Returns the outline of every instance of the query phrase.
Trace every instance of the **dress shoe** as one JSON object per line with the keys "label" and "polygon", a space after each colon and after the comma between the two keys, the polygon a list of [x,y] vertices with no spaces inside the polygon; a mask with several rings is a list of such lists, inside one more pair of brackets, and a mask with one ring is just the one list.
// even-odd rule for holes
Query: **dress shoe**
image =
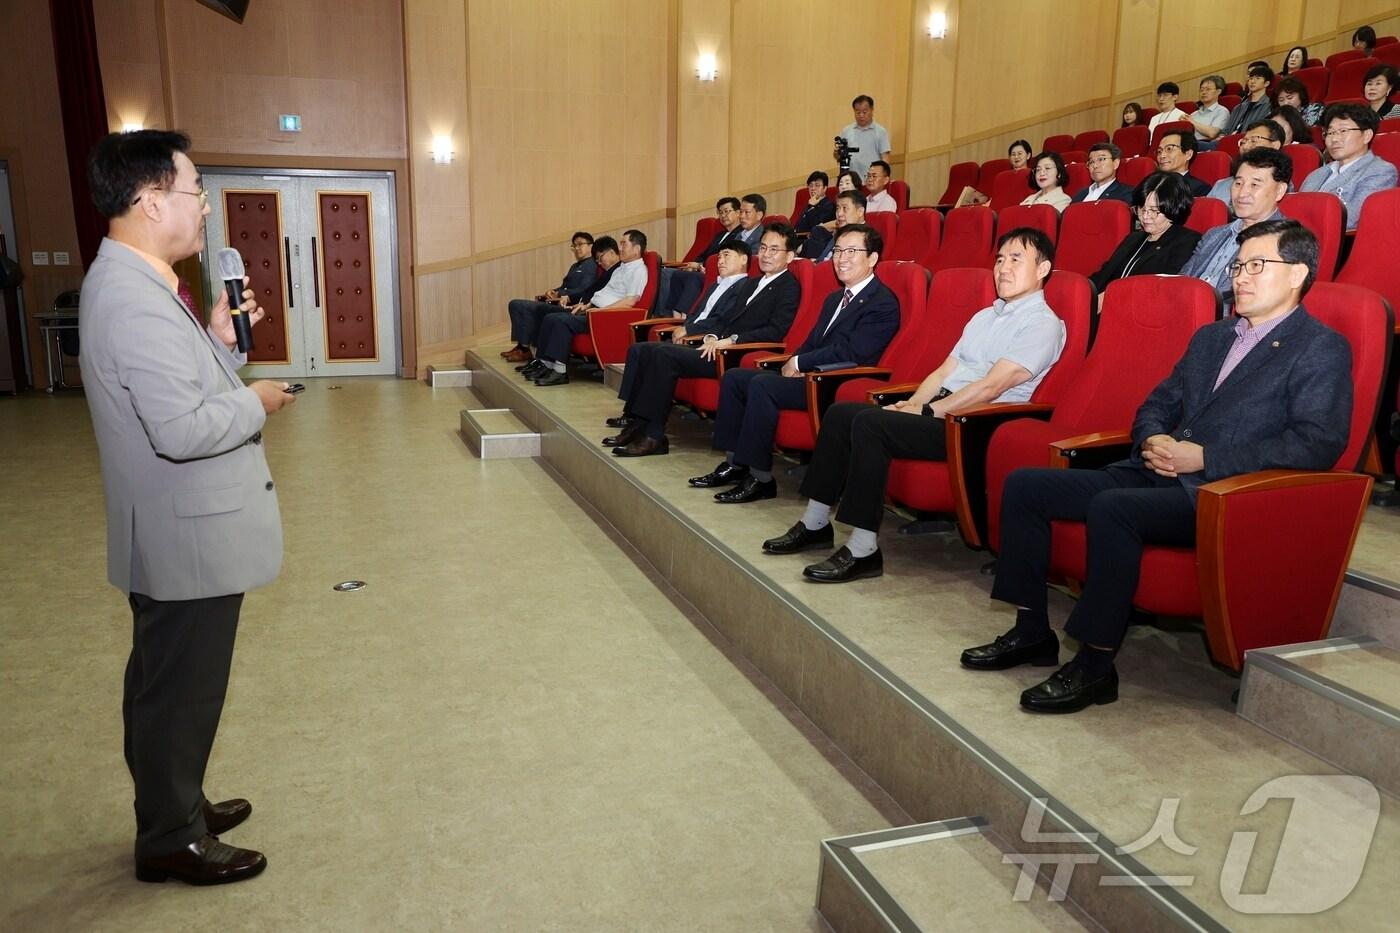
{"label": "dress shoe", "polygon": [[664,436],[658,440],[646,435],[641,435],[626,445],[613,447],[612,452],[614,456],[623,457],[640,457],[654,455],[663,455],[669,453],[669,440]]}
{"label": "dress shoe", "polygon": [[1091,679],[1086,666],[1077,656],[1053,674],[1045,681],[1024,691],[1020,699],[1021,706],[1029,711],[1051,713],[1070,713],[1079,711],[1091,705],[1101,705],[1115,702],[1118,698],[1119,679],[1115,668],[1110,666],[1107,674]]}
{"label": "dress shoe", "polygon": [[964,667],[982,670],[1004,670],[1026,663],[1038,666],[1052,666],[1058,663],[1059,651],[1058,639],[1053,632],[1044,635],[1028,636],[1013,628],[990,643],[967,649],[961,653],[961,663]]}
{"label": "dress shoe", "polygon": [[203,812],[208,832],[213,835],[221,835],[245,821],[251,814],[251,803],[245,799],[236,798],[216,803],[206,800],[203,805]]}
{"label": "dress shoe", "polygon": [[714,471],[702,476],[690,478],[688,482],[690,486],[698,488],[712,488],[740,483],[749,476],[749,467],[722,462]]}
{"label": "dress shoe", "polygon": [[767,499],[777,498],[776,480],[761,482],[750,474],[736,487],[717,494],[713,498],[718,502],[726,504],[745,503]]}
{"label": "dress shoe", "polygon": [[842,546],[825,561],[805,567],[802,575],[809,581],[821,583],[841,583],[863,578],[881,576],[883,572],[883,557],[878,549],[870,555],[860,558],[854,557],[846,546]]}
{"label": "dress shoe", "polygon": [[138,859],[136,863],[136,878],[144,882],[163,882],[170,877],[193,885],[210,885],[230,883],[254,877],[266,869],[266,859],[260,852],[239,848],[221,842],[210,833],[174,853]]}
{"label": "dress shoe", "polygon": [[625,414],[620,416],[607,418],[605,421],[605,426],[616,428],[623,428],[627,427],[639,419],[634,416],[630,416]]}
{"label": "dress shoe", "polygon": [[515,368],[524,378],[530,379],[537,375],[545,369],[544,365],[540,361],[531,359],[531,361]]}
{"label": "dress shoe", "polygon": [[503,358],[509,363],[520,363],[529,361],[532,355],[528,349],[520,348],[516,348],[502,354]]}
{"label": "dress shoe", "polygon": [[834,542],[832,525],[828,524],[815,531],[808,529],[803,522],[799,521],[790,528],[784,535],[766,540],[762,546],[763,552],[771,554],[794,554],[813,547],[830,547]]}
{"label": "dress shoe", "polygon": [[570,378],[567,372],[560,372],[550,369],[537,378],[533,380],[535,386],[540,387],[545,387],[563,385],[569,384]]}
{"label": "dress shoe", "polygon": [[606,437],[601,441],[602,446],[614,448],[623,447],[640,438],[643,434],[645,425],[640,422],[634,422],[623,427],[617,435]]}

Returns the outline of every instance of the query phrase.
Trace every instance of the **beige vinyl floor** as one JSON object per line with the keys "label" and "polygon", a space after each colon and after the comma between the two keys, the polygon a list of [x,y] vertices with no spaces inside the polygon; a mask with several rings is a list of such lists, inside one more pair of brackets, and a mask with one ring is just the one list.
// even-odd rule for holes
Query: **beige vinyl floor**
{"label": "beige vinyl floor", "polygon": [[[264,431],[285,525],[286,555],[281,579],[246,600],[229,695],[206,786],[211,797],[248,796],[255,814],[226,839],[266,851],[271,867],[253,882],[208,889],[138,883],[131,877],[131,786],[121,756],[120,694],[131,619],[122,595],[105,583],[104,521],[95,447],[81,394],[0,399],[0,923],[0,930],[171,930],[215,927],[254,930],[813,930],[819,839],[886,826],[906,818],[779,696],[767,694],[746,664],[728,656],[702,624],[534,460],[477,462],[454,431],[468,394],[392,379],[317,381]],[[360,593],[334,594],[330,586],[348,578],[369,582]]]}

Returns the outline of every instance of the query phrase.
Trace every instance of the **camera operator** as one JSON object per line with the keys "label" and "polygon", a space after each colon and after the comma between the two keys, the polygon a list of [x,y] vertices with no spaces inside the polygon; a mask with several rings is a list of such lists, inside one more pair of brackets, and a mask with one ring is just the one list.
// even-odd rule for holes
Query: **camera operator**
{"label": "camera operator", "polygon": [[879,160],[888,160],[891,153],[890,139],[887,130],[873,119],[874,102],[872,97],[862,94],[852,101],[854,121],[842,129],[837,138],[843,140],[848,151],[844,153],[849,159],[849,167],[842,160],[843,156],[842,147],[839,142],[833,149],[833,156],[840,164],[841,170],[849,169],[857,173],[858,177],[864,178],[872,162]]}

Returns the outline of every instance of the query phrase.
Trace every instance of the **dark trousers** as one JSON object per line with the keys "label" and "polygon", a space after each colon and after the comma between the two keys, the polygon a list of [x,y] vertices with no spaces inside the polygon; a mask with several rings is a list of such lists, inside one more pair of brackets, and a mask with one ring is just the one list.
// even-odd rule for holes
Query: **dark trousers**
{"label": "dark trousers", "polygon": [[688,313],[702,292],[704,285],[704,274],[700,272],[693,272],[677,269],[671,269],[669,289],[666,295],[666,304],[660,306],[683,314]]}
{"label": "dark trousers", "polygon": [[801,487],[804,496],[829,505],[841,503],[836,516],[839,521],[865,530],[878,531],[883,517],[885,492],[891,460],[901,458],[942,461],[946,459],[946,437],[943,419],[887,410],[865,403],[847,402],[833,405],[824,413],[814,453]]}
{"label": "dark trousers", "polygon": [[1196,516],[1192,500],[1178,480],[1160,476],[1144,468],[1115,466],[1102,470],[1046,469],[1020,469],[1011,474],[1004,487],[1000,519],[1002,547],[991,597],[1028,608],[1039,619],[1046,619],[1046,578],[1049,571],[1052,520],[1079,520],[1087,523],[1087,568],[1081,596],[1071,613],[1066,630],[1074,638],[1101,648],[1115,648],[1122,642],[1139,579],[1141,558],[1145,545],[1190,546],[1196,541]]}
{"label": "dark trousers", "polygon": [[804,410],[807,402],[805,378],[785,377],[776,372],[754,369],[731,369],[726,372],[721,383],[721,397],[712,444],[715,449],[734,452],[734,463],[765,471],[771,470],[773,445],[780,409]]}
{"label": "dark trousers", "polygon": [[556,310],[544,318],[539,330],[536,355],[539,359],[562,363],[567,361],[574,336],[588,332],[588,315]]}
{"label": "dark trousers", "polygon": [[511,323],[511,338],[517,344],[523,346],[532,346],[536,343],[541,325],[546,316],[561,310],[558,305],[529,299],[513,299],[508,304],[508,312]]}
{"label": "dark trousers", "polygon": [[243,595],[163,602],[134,592],[130,597],[133,614],[133,646],[126,670],[123,701],[124,753],[135,787],[136,838],[135,855],[140,858],[171,853],[202,837],[207,832],[201,807],[205,799],[202,783],[225,698],[237,626]]}
{"label": "dark trousers", "polygon": [[626,413],[648,421],[647,434],[659,440],[662,435],[673,404],[677,381],[683,377],[714,377],[717,367],[713,360],[705,360],[698,349],[665,342],[635,343],[629,350],[620,396],[624,400]]}

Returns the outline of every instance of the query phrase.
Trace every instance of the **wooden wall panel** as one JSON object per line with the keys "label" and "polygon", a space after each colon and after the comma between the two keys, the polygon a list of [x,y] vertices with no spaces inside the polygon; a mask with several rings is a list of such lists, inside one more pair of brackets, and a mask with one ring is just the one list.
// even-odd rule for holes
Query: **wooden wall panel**
{"label": "wooden wall panel", "polygon": [[472,334],[472,268],[462,268],[435,273],[416,275],[418,343],[420,347],[429,347],[466,338]]}
{"label": "wooden wall panel", "polygon": [[1301,19],[1302,0],[1238,0],[1230,4],[1230,16],[1221,17],[1218,0],[1173,0],[1163,7],[1158,44],[1157,71],[1160,79],[1191,74],[1220,63],[1241,61],[1259,50],[1290,42],[1296,36]]}
{"label": "wooden wall panel", "polygon": [[[713,202],[720,194],[728,191],[730,91],[733,79],[733,57],[730,43],[732,0],[684,0],[680,3],[675,80],[677,88],[676,203],[681,208],[696,203]],[[696,75],[697,60],[704,54],[716,56],[719,77],[713,81],[701,81]],[[678,247],[682,253],[689,243],[688,239]]]}
{"label": "wooden wall panel", "polygon": [[1167,0],[1119,0],[1116,65],[1113,81],[1114,94],[1135,93],[1139,88],[1154,87],[1157,83],[1157,46],[1158,24],[1162,6]]}
{"label": "wooden wall panel", "polygon": [[164,84],[161,72],[161,54],[156,0],[134,3],[129,0],[94,0],[93,4],[103,82],[110,128],[117,130],[128,123],[139,123],[147,127],[169,128],[170,124],[165,108]]}
{"label": "wooden wall panel", "polygon": [[[958,37],[960,29],[960,3],[937,0],[916,0],[911,28],[909,65],[907,151],[911,153],[949,144],[952,138],[955,70],[958,60]],[[936,10],[944,12],[948,22],[948,37],[940,40],[927,36],[928,15]]]}
{"label": "wooden wall panel", "polygon": [[[1339,26],[1353,28],[1350,24],[1365,22],[1375,25],[1375,20],[1395,17],[1397,10],[1394,0],[1341,0],[1339,10]],[[1377,35],[1386,35],[1385,31],[1378,29]]]}
{"label": "wooden wall panel", "polygon": [[[1337,29],[1340,21],[1341,0],[1305,0],[1300,33],[1301,37],[1308,38],[1328,34],[1334,33]],[[1310,55],[1313,51],[1311,46],[1309,46]]]}

